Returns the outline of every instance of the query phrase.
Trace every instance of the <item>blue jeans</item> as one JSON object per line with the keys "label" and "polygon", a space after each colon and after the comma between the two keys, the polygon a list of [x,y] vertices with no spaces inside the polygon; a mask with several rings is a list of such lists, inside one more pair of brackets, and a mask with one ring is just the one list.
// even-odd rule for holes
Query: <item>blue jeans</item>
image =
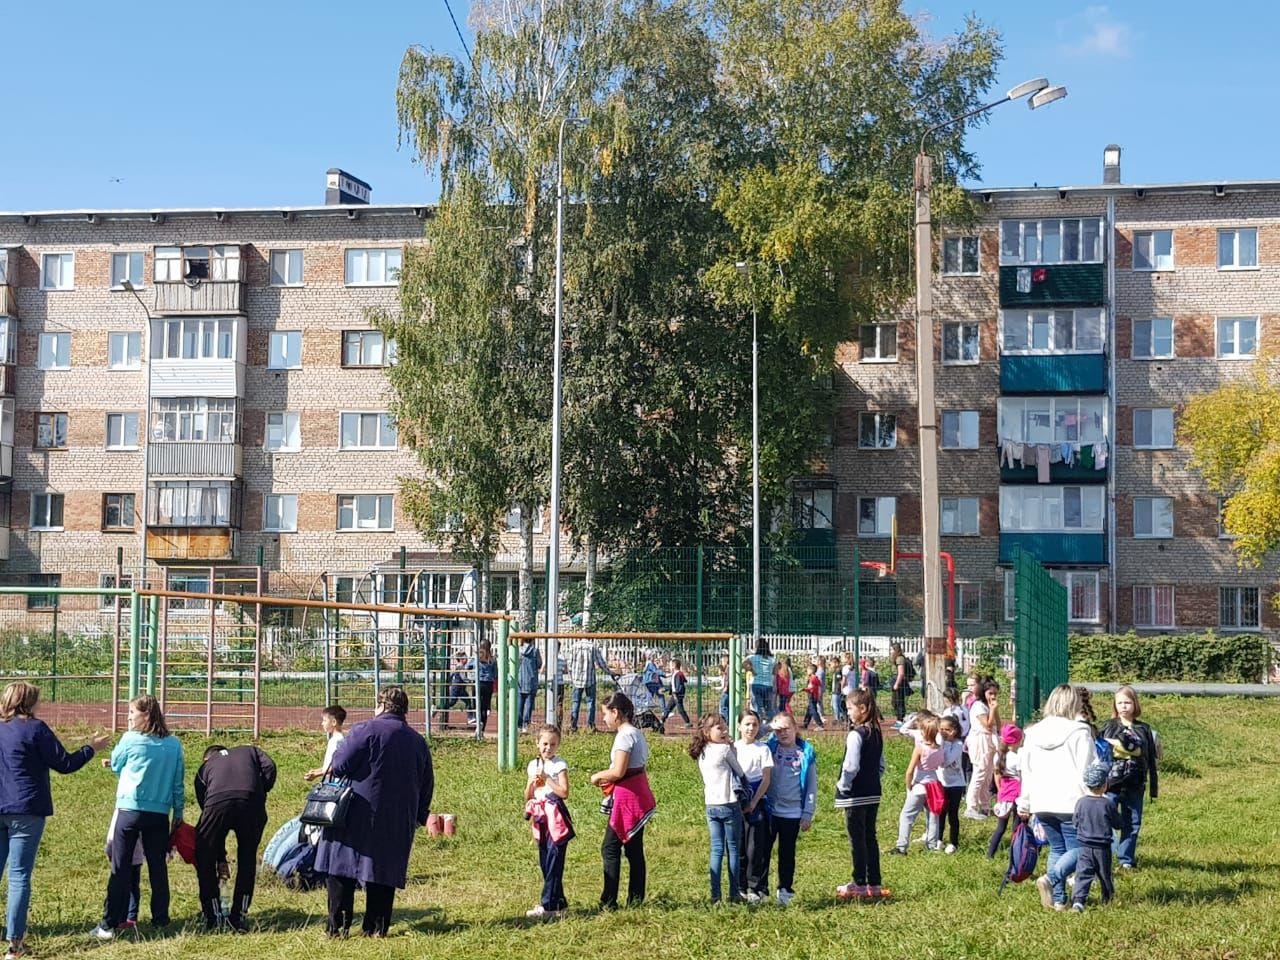
{"label": "blue jeans", "polygon": [[720,699],[719,710],[721,716],[726,722],[732,725],[731,719],[729,716],[729,694],[726,689],[721,695]]}
{"label": "blue jeans", "polygon": [[574,731],[578,729],[579,712],[584,696],[587,703],[587,726],[590,730],[596,727],[596,686],[591,686],[583,688],[573,687],[572,702],[571,726]]}
{"label": "blue jeans", "polygon": [[774,701],[774,688],[752,684],[750,688],[752,707],[759,715],[762,726],[771,719],[775,712]]}
{"label": "blue jeans", "polygon": [[518,726],[522,727],[527,727],[531,724],[536,696],[536,691],[527,692],[519,691],[518,714]]}
{"label": "blue jeans", "polygon": [[45,816],[0,815],[0,866],[8,865],[8,891],[6,917],[6,931],[9,941],[19,941],[25,938],[31,890],[31,878],[39,843],[45,827]]}
{"label": "blue jeans", "polygon": [[1065,880],[1068,875],[1074,874],[1079,854],[1079,843],[1074,825],[1070,817],[1059,817],[1054,815],[1040,814],[1038,818],[1043,826],[1049,843],[1049,853],[1047,861],[1047,875],[1050,882],[1055,903],[1066,903]]}
{"label": "blue jeans", "polygon": [[1116,804],[1121,824],[1119,835],[1113,847],[1118,862],[1123,865],[1136,866],[1136,848],[1142,821],[1145,795],[1145,786],[1123,789],[1108,794]]}
{"label": "blue jeans", "polygon": [[721,900],[722,880],[722,862],[727,849],[730,900],[738,899],[739,893],[740,852],[743,822],[740,805],[735,804],[722,805],[709,805],[705,808],[710,836],[710,853],[709,870],[711,898],[713,902]]}

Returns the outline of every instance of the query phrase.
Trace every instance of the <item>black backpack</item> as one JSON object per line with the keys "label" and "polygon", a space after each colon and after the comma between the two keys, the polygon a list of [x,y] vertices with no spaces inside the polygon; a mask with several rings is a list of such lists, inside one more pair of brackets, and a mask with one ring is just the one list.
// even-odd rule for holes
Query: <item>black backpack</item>
{"label": "black backpack", "polygon": [[909,683],[916,679],[916,670],[913,661],[905,656],[902,657],[905,667],[905,680]]}

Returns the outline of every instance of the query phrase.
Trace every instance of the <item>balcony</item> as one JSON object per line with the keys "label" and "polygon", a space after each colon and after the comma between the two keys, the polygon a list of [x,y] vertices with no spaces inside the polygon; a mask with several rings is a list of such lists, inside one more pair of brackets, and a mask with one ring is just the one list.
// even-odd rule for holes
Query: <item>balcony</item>
{"label": "balcony", "polygon": [[1058,354],[1002,355],[1000,359],[1000,386],[1003,394],[1086,394],[1106,392],[1106,356],[1102,353],[1083,354]]}
{"label": "balcony", "polygon": [[238,547],[237,531],[229,527],[174,527],[148,526],[146,533],[147,553],[149,558],[155,561],[232,561],[237,559]]}
{"label": "balcony", "polygon": [[12,487],[13,471],[13,443],[0,443],[0,493],[6,493]]}
{"label": "balcony", "polygon": [[10,559],[10,528],[7,526],[0,526],[0,561],[6,561]]}
{"label": "balcony", "polygon": [[[1106,467],[1099,469],[1095,467],[1083,468],[1078,457],[1071,466],[1063,462],[1050,464],[1050,483],[1055,484],[1105,483],[1107,478]],[[1005,463],[998,446],[996,455],[1000,460],[1000,483],[1029,484],[1038,483],[1037,471],[1035,467],[1010,466]]]}
{"label": "balcony", "polygon": [[186,281],[170,282],[156,282],[155,313],[159,315],[188,314],[216,315],[221,314],[238,314],[242,312],[242,283],[238,280],[216,281],[204,280],[194,285]]}
{"label": "balcony", "polygon": [[13,287],[7,283],[0,283],[0,317],[18,319],[17,306],[17,298]]}
{"label": "balcony", "polygon": [[197,477],[234,478],[242,475],[242,445],[233,443],[197,442],[175,442],[153,441],[147,445],[147,464],[149,475],[153,477]]}
{"label": "balcony", "polygon": [[1077,565],[1097,565],[1106,563],[1106,535],[1100,532],[1080,533],[1046,532],[1001,532],[999,538],[999,563],[1012,563],[1015,549],[1020,547],[1042,564]]}
{"label": "balcony", "polygon": [[[1000,307],[1060,306],[1065,307],[1102,306],[1105,301],[1105,263],[1068,263],[1039,266],[1001,266],[999,283]],[[1024,271],[1022,285],[1023,289],[1019,289],[1019,271]]]}

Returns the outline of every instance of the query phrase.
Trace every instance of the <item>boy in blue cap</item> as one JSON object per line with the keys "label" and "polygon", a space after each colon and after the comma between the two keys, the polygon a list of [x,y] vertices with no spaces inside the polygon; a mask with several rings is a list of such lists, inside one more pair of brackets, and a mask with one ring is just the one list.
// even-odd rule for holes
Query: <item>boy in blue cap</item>
{"label": "boy in blue cap", "polygon": [[1095,878],[1100,882],[1103,903],[1109,902],[1114,894],[1112,867],[1112,851],[1113,833],[1121,827],[1116,804],[1105,793],[1110,768],[1108,764],[1095,762],[1085,769],[1082,781],[1089,792],[1077,802],[1073,819],[1080,846],[1076,869],[1072,910],[1079,913],[1084,910],[1092,882]]}

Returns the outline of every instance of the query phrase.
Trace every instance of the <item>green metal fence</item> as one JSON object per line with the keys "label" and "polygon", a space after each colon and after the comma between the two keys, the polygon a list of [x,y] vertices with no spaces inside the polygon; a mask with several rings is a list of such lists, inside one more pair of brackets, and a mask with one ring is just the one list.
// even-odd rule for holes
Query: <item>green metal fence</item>
{"label": "green metal fence", "polygon": [[1016,706],[1019,722],[1027,723],[1055,685],[1068,682],[1067,592],[1031,555],[1019,549],[1014,554],[1016,620],[1015,624]]}

